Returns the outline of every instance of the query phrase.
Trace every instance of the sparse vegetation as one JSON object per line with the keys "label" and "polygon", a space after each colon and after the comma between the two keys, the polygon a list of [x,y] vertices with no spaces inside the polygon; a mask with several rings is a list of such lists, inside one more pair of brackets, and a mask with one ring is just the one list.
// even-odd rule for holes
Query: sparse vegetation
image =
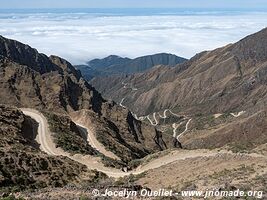
{"label": "sparse vegetation", "polygon": [[103,173],[96,170],[92,170],[92,172],[91,170],[92,174],[90,178],[90,182],[93,183],[98,183],[99,181],[103,179],[107,179],[109,177],[107,175]]}
{"label": "sparse vegetation", "polygon": [[137,159],[133,160],[128,163],[128,167],[132,169],[136,168],[141,165],[144,165],[150,162],[151,160],[156,159],[163,156],[168,154],[171,150],[169,149],[167,150],[162,151],[152,154],[151,154],[141,159]]}
{"label": "sparse vegetation", "polygon": [[244,176],[244,175],[248,174],[255,173],[255,169],[253,167],[244,165],[241,165],[240,167],[232,169],[225,169],[219,172],[215,172],[215,173],[209,176],[212,179],[224,179],[236,177],[241,177],[243,180]]}
{"label": "sparse vegetation", "polygon": [[248,153],[252,148],[253,150],[254,145],[250,143],[231,143],[230,145],[229,143],[228,149],[235,153]]}
{"label": "sparse vegetation", "polygon": [[196,116],[195,121],[195,126],[197,130],[203,130],[211,128],[223,123],[227,122],[228,121],[230,116],[231,116],[230,113],[224,113],[220,116],[217,118],[215,118],[213,114],[205,115],[201,113],[199,113],[194,116]]}
{"label": "sparse vegetation", "polygon": [[78,199],[81,200],[90,200],[90,198],[85,196],[82,196]]}
{"label": "sparse vegetation", "polygon": [[105,167],[109,167],[118,169],[122,169],[122,168],[127,166],[127,164],[125,162],[118,160],[110,158],[101,154],[102,163],[103,163]]}
{"label": "sparse vegetation", "polygon": [[126,186],[126,184],[129,185],[133,184],[138,180],[146,176],[146,172],[136,175],[131,174],[128,176],[123,177],[119,178],[117,181],[116,180],[114,184],[117,186]]}
{"label": "sparse vegetation", "polygon": [[[87,170],[85,166],[62,157],[53,157],[39,151],[32,147],[25,139],[20,128],[23,126],[24,116],[14,108],[2,107],[0,110],[2,114],[0,117],[2,119],[0,129],[0,134],[1,138],[0,143],[0,195],[19,192],[27,190],[31,190],[48,187],[62,187],[68,183],[76,180],[79,175]],[[1,131],[6,129],[10,131]],[[14,197],[6,197],[10,199]],[[10,134],[6,137],[8,132]]]}
{"label": "sparse vegetation", "polygon": [[[112,152],[116,155],[120,157],[124,163],[127,163],[134,159],[138,158],[139,156],[135,155],[138,153],[142,154],[140,155],[145,154],[133,146],[132,146],[124,141],[121,142],[126,144],[125,145],[125,146],[119,143],[109,139],[110,132],[113,130],[109,130],[109,133],[108,131],[104,129],[101,130],[97,130],[96,133],[97,140],[104,145],[106,149]],[[127,146],[128,148],[125,147]],[[115,132],[114,134],[116,134]],[[135,152],[136,151],[138,152]]]}
{"label": "sparse vegetation", "polygon": [[128,164],[128,165],[130,169],[134,169],[138,167],[140,165],[141,165],[143,160],[141,159],[137,159],[130,161]]}
{"label": "sparse vegetation", "polygon": [[167,149],[167,150],[162,151],[152,154],[151,154],[147,156],[142,159],[143,160],[142,164],[144,165],[151,161],[151,160],[156,159],[163,156],[168,155],[166,154],[170,153],[171,149]]}
{"label": "sparse vegetation", "polygon": [[206,129],[208,128],[216,125],[214,116],[212,115],[208,115],[206,116],[202,114],[197,114],[195,120],[195,126],[197,130],[201,130]]}
{"label": "sparse vegetation", "polygon": [[0,200],[25,200],[22,198],[17,198],[13,195],[9,195],[11,196],[5,197],[0,198]]}
{"label": "sparse vegetation", "polygon": [[52,113],[44,112],[45,115],[48,121],[49,126],[50,130],[53,134],[56,145],[60,147],[64,150],[71,153],[76,154],[76,153],[81,154],[97,155],[97,151],[94,149],[89,145],[88,145],[87,141],[82,138],[79,131],[74,123],[66,116]]}

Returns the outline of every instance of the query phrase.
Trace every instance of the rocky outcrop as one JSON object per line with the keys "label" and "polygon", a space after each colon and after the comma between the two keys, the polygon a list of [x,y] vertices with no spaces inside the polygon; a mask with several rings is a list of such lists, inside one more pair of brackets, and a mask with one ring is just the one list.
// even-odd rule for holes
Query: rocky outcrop
{"label": "rocky outcrop", "polygon": [[25,65],[32,69],[41,73],[41,74],[49,72],[54,71],[60,70],[59,66],[53,64],[47,56],[43,54],[37,53],[39,52],[35,49],[31,48],[30,46],[26,45],[14,40],[10,40],[0,36],[0,55],[22,65]]}
{"label": "rocky outcrop", "polygon": [[81,108],[85,108],[92,109],[96,112],[100,113],[102,101],[104,101],[100,95],[82,79],[76,76],[77,74],[70,73],[69,71],[57,71],[47,72],[43,74],[40,72],[19,63],[14,62],[5,57],[0,60],[1,66],[0,70],[1,82],[0,86],[1,90],[1,98],[0,102],[4,104],[15,105],[19,107],[28,107],[41,109],[56,110],[61,112],[72,111]]}

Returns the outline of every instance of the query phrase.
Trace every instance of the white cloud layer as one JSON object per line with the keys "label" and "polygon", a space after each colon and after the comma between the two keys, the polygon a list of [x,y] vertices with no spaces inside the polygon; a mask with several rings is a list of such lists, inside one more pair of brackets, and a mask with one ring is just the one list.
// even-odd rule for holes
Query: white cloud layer
{"label": "white cloud layer", "polygon": [[162,15],[138,16],[94,15],[86,13],[65,13],[57,14],[53,13],[27,14],[12,14],[4,13],[0,14],[0,34],[6,37],[18,40],[28,44],[38,49],[39,51],[49,55],[54,54],[65,58],[74,64],[78,64],[83,63],[93,58],[106,56],[112,54],[123,56],[134,57],[162,52],[173,53],[188,58],[204,50],[210,50],[236,41],[247,35],[258,31],[267,26],[267,13],[256,13],[248,12],[248,13],[217,15],[207,13],[199,15]]}

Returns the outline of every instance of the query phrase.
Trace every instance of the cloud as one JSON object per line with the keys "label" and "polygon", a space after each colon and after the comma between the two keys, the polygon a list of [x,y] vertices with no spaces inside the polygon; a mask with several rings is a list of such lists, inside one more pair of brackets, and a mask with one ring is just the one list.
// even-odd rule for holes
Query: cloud
{"label": "cloud", "polygon": [[65,58],[75,64],[83,63],[93,58],[106,56],[112,54],[131,57],[134,57],[162,52],[172,53],[189,58],[198,53],[204,50],[210,50],[236,41],[247,35],[260,30],[267,26],[267,13],[254,13],[250,13],[210,15],[209,13],[202,14],[170,15],[128,16],[101,15],[84,13],[51,13],[27,14],[23,13],[19,14],[3,13],[0,16],[0,34],[6,37],[18,40],[28,44],[49,55],[58,55]]}

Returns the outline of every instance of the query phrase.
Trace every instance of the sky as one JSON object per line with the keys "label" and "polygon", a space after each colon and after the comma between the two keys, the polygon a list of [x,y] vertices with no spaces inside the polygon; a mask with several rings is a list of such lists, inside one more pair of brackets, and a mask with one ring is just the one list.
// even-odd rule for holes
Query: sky
{"label": "sky", "polygon": [[193,11],[188,13],[166,14],[164,9],[164,15],[146,15],[145,13],[141,15],[118,15],[111,13],[64,13],[31,13],[0,13],[0,35],[28,44],[39,51],[48,55],[57,55],[62,57],[74,64],[81,64],[95,58],[102,58],[109,55],[116,55],[133,58],[140,56],[153,54],[162,52],[175,54],[182,57],[189,58],[202,51],[207,50],[211,50],[237,41],[248,35],[256,32],[267,26],[267,12],[244,12],[239,13],[219,12],[219,14],[212,12],[201,13]]}
{"label": "sky", "polygon": [[[211,50],[237,41],[248,35],[259,31],[267,26],[267,0],[0,0],[0,35],[12,39],[28,44],[36,49],[40,52],[49,55],[57,55],[62,57],[74,64],[82,64],[94,58],[101,58],[111,55],[116,55],[133,58],[141,56],[159,53],[170,53],[187,58],[190,58],[197,53],[207,50]],[[113,8],[134,8],[138,7],[147,8],[160,8],[158,9],[83,9],[85,10],[75,9],[52,10],[47,11],[46,8]],[[14,10],[21,8],[29,8],[34,10]],[[209,9],[204,8],[220,8],[219,10]],[[33,8],[43,8],[44,10],[39,10]],[[1,8],[8,8],[1,12]],[[201,10],[189,8],[203,8]],[[233,11],[228,8],[235,8]],[[175,9],[165,8],[170,7]]]}
{"label": "sky", "polygon": [[7,0],[9,1],[1,0],[1,8],[5,9],[6,8],[14,8],[12,9],[21,8],[119,8],[123,7],[130,8],[153,8],[151,7],[160,8],[166,7],[169,8],[246,8],[250,9],[257,8],[267,8],[267,4],[266,0]]}

